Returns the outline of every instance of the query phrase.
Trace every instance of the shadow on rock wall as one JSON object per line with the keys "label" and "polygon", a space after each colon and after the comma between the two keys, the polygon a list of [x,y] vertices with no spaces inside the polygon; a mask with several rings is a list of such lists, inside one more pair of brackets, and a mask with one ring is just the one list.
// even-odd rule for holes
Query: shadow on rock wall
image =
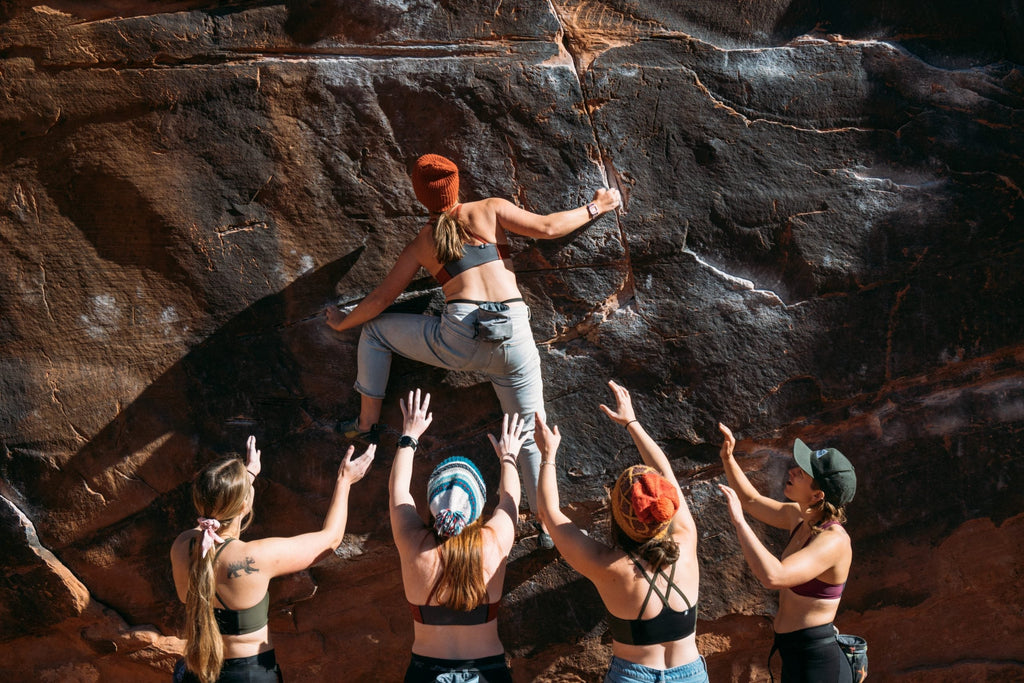
{"label": "shadow on rock wall", "polygon": [[[282,291],[253,303],[155,380],[59,470],[31,469],[32,460],[21,459],[6,475],[38,511],[36,523],[45,545],[60,549],[63,561],[90,585],[95,596],[137,623],[167,624],[165,612],[174,599],[167,567],[151,561],[166,554],[168,526],[186,528],[193,512],[188,483],[196,470],[221,453],[243,451],[247,434],[255,434],[265,455],[264,480],[272,481],[278,503],[302,506],[306,497],[327,503],[344,446],[332,432],[331,414],[347,397],[354,371],[354,347],[316,329],[323,319],[310,313],[319,311],[325,296],[361,256],[362,248],[299,278]],[[256,532],[293,533],[296,524],[317,524],[315,511],[285,510],[283,520],[269,514]],[[116,556],[124,569],[111,573],[104,569]],[[315,438],[301,437],[309,429],[317,433]],[[353,523],[358,524],[366,519],[355,513]]]}

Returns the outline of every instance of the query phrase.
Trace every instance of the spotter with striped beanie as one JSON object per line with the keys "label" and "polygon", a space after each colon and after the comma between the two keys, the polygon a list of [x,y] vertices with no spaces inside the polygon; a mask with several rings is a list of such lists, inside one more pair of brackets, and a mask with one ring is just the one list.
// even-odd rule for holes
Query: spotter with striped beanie
{"label": "spotter with striped beanie", "polygon": [[486,498],[486,491],[483,479],[478,469],[473,462],[464,457],[456,456],[445,459],[435,468],[428,481],[428,497],[430,510],[435,519],[434,525],[438,534],[445,537],[457,536],[466,527],[480,517]]}

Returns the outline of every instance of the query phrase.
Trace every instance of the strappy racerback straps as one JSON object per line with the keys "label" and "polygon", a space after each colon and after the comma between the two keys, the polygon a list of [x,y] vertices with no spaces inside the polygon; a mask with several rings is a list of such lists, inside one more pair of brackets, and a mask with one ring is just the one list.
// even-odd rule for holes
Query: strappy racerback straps
{"label": "strappy racerback straps", "polygon": [[[684,599],[688,610],[692,608],[692,604],[679,587],[674,584],[674,575],[677,563],[672,564],[670,573],[666,574],[663,567],[656,569],[652,575],[648,575],[638,558],[627,552],[628,556],[641,573],[644,578],[649,584],[649,588],[639,612],[637,619],[642,619],[652,593],[657,594],[665,607],[669,607],[669,597],[673,589]],[[656,585],[656,581],[659,576],[666,578],[667,586],[664,594]]]}

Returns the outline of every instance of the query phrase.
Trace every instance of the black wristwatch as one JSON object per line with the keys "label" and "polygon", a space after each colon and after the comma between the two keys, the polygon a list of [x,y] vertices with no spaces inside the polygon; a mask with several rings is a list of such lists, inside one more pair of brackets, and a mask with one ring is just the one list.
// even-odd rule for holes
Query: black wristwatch
{"label": "black wristwatch", "polygon": [[589,217],[592,219],[596,218],[600,213],[599,209],[595,202],[591,202],[586,205]]}
{"label": "black wristwatch", "polygon": [[410,448],[415,451],[418,447],[418,441],[413,437],[409,435],[402,435],[398,441],[398,448]]}

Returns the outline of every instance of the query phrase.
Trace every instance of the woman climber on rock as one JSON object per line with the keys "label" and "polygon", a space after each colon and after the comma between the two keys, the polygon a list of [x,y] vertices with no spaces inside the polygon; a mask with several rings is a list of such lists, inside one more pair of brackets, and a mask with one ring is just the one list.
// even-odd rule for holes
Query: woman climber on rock
{"label": "woman climber on rock", "polygon": [[[530,312],[523,300],[511,262],[506,231],[543,240],[565,236],[621,204],[618,190],[598,189],[589,205],[548,215],[533,214],[500,197],[459,203],[459,170],[450,159],[430,153],[415,161],[411,176],[416,198],[430,211],[430,220],[407,245],[383,282],[346,316],[333,305],[326,309],[326,323],[338,332],[363,325],[358,347],[357,391],[361,394],[360,415],[340,427],[347,437],[375,443],[393,353],[441,368],[482,371],[490,380],[504,412],[522,415],[525,421],[524,457],[520,461],[528,503],[535,512],[535,493],[540,457],[533,438],[534,413],[545,414],[539,356],[529,324]],[[442,317],[410,314],[382,313],[409,284],[422,266],[437,278],[447,301]],[[539,544],[550,548],[550,537],[539,527]]]}
{"label": "woman climber on rock", "polygon": [[389,483],[391,527],[400,557],[405,595],[414,619],[412,657],[404,679],[406,683],[423,683],[437,681],[474,681],[512,683],[496,622],[508,556],[514,542],[520,496],[520,484],[516,462],[524,440],[524,421],[518,416],[505,414],[500,439],[488,435],[500,462],[499,499],[491,517],[484,522],[482,514],[487,495],[482,476],[472,461],[460,456],[447,458],[435,468],[427,483],[427,503],[432,521],[425,525],[410,489],[414,456],[419,440],[432,421],[429,393],[422,397],[419,389],[400,402],[403,415],[403,430],[393,462]]}
{"label": "woman climber on rock", "polygon": [[[813,451],[798,438],[793,446],[795,465],[788,470],[784,493],[789,502],[780,502],[760,494],[745,475],[733,454],[736,441],[730,429],[720,424],[724,439],[720,453],[729,486],[720,485],[744,555],[755,576],[766,588],[780,590],[779,607],[774,619],[774,643],[768,661],[777,649],[782,656],[782,683],[846,683],[853,680],[852,670],[837,641],[833,623],[850,570],[852,555],[851,539],[842,525],[846,520],[844,506],[853,499],[856,489],[856,477],[852,463],[839,451],[831,447]],[[758,539],[744,518],[744,512],[765,524],[790,531],[790,538],[779,559],[775,558]]]}
{"label": "woman climber on rock", "polygon": [[612,640],[613,659],[604,681],[609,682],[640,683],[650,681],[705,683],[708,679],[705,663],[698,653],[695,634],[699,577],[696,527],[667,456],[638,422],[627,390],[613,382],[608,382],[617,401],[614,411],[603,404],[599,407],[613,422],[626,428],[645,463],[627,468],[618,478],[610,495],[612,547],[598,542],[576,527],[560,509],[556,477],[556,456],[561,437],[557,427],[550,430],[539,415],[536,436],[542,456],[538,492],[539,513],[561,554],[572,567],[593,582],[605,605]]}
{"label": "woman climber on rock", "polygon": [[350,486],[363,478],[374,458],[375,446],[371,445],[360,457],[353,459],[354,446],[349,448],[341,464],[322,530],[291,537],[241,541],[240,536],[251,520],[255,492],[254,483],[261,470],[260,451],[256,449],[255,436],[248,437],[246,464],[236,456],[217,460],[200,471],[193,482],[192,499],[199,516],[196,527],[181,533],[172,545],[171,559],[176,592],[186,607],[184,657],[175,668],[174,682],[203,683],[276,683],[281,680],[268,626],[269,602],[268,583],[274,577],[301,571],[331,554],[342,541],[346,524]]}

